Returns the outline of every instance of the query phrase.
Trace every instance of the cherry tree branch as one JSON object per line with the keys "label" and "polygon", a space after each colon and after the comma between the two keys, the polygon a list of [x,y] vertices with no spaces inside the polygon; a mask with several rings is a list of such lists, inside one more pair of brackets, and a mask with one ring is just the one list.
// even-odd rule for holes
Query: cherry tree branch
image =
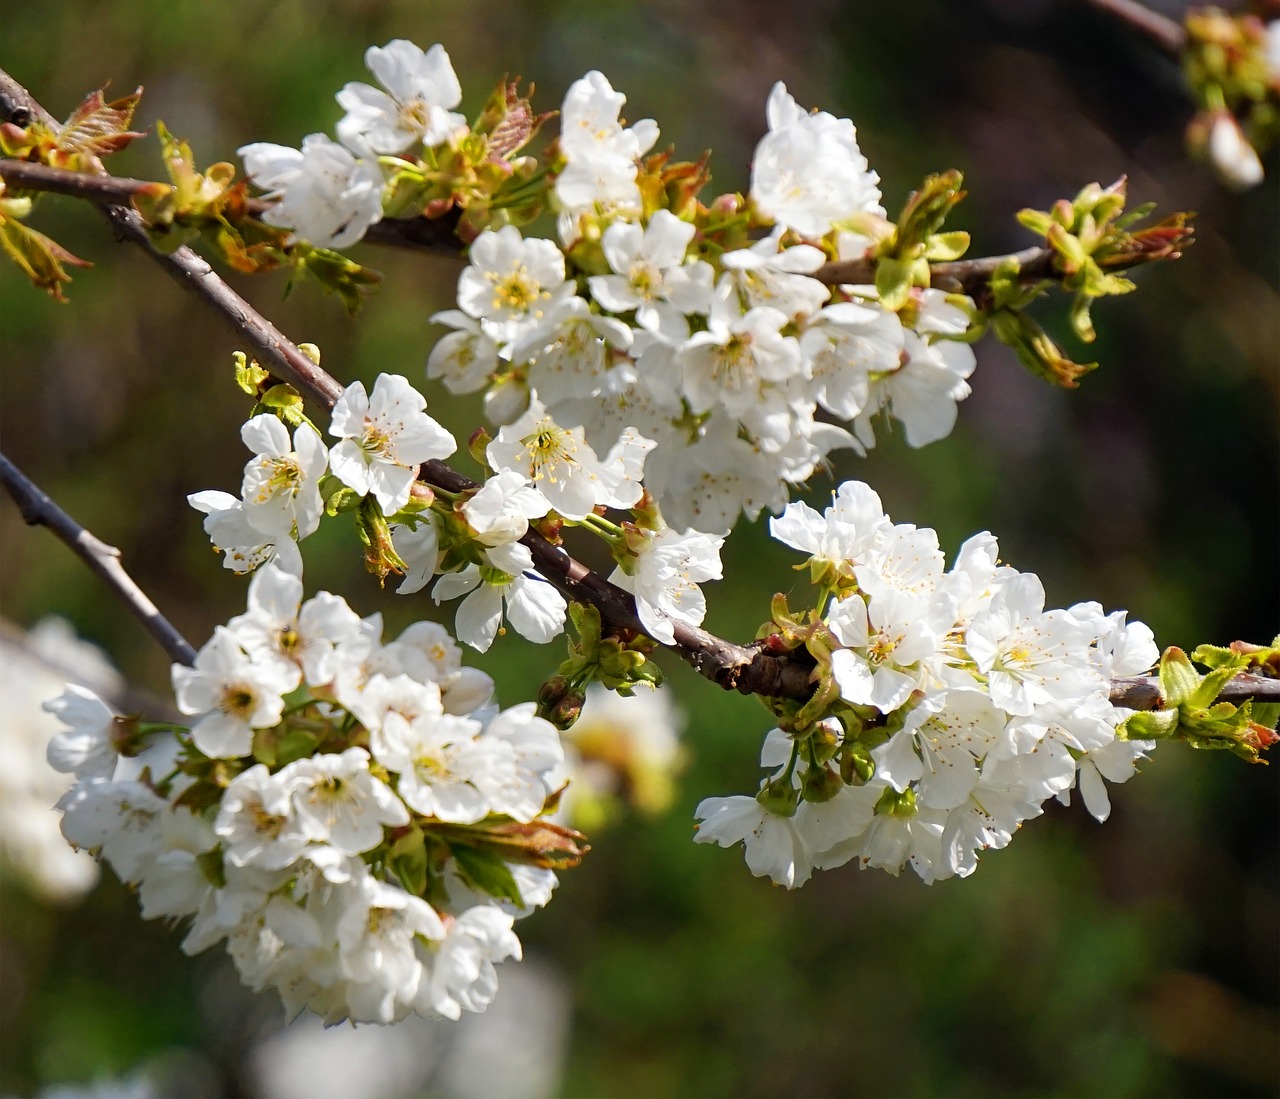
{"label": "cherry tree branch", "polygon": [[1133,0],[1084,0],[1092,7],[1113,17],[1147,37],[1165,52],[1176,59],[1181,55],[1186,46],[1187,36],[1183,27],[1174,20]]}
{"label": "cherry tree branch", "polygon": [[122,566],[120,550],[103,542],[75,521],[4,455],[0,453],[0,482],[19,508],[27,525],[46,527],[84,561],[88,566],[113,592],[174,661],[186,665],[194,663],[196,651],[164,616]]}
{"label": "cherry tree branch", "polygon": [[[142,218],[130,208],[107,201],[101,208],[119,236],[138,246],[183,287],[213,309],[236,334],[251,346],[259,359],[321,408],[331,410],[344,389],[341,383],[313,363],[302,351],[218,276],[206,260],[186,246],[166,255],[153,246]],[[699,628],[676,620],[673,624],[676,652],[700,674],[724,688],[742,693],[801,700],[812,694],[812,665],[804,655],[771,654],[758,642],[744,647]],[[530,551],[539,573],[572,599],[596,606],[604,623],[614,629],[644,633],[632,595],[615,586],[531,529],[521,541]],[[1149,676],[1113,681],[1112,701],[1138,710],[1162,706],[1157,680]],[[426,484],[454,492],[473,490],[478,484],[441,462],[429,461],[420,468],[420,477]],[[0,70],[0,109],[15,102],[43,118],[49,117],[22,87]],[[1280,681],[1238,676],[1234,684],[1249,679],[1244,696],[1280,700]],[[976,270],[985,279],[1003,257],[961,262],[960,278]],[[1033,265],[1044,262],[1038,254],[1047,250],[1031,248],[1017,257]],[[839,267],[838,281],[855,281],[848,267]],[[14,162],[5,161],[6,173]]]}
{"label": "cherry tree branch", "polygon": [[[0,159],[0,178],[17,188],[80,198],[104,206],[128,206],[134,197],[170,187],[167,183],[73,171],[15,159]],[[1062,277],[1053,264],[1055,253],[1050,248],[1033,246],[1014,253],[930,264],[932,286],[972,296],[985,285],[1001,264],[1012,258],[1018,262],[1020,281],[1028,282]],[[454,234],[454,218],[385,219],[371,226],[363,239],[367,243],[416,251],[425,250],[457,256],[464,247]],[[874,282],[876,263],[872,258],[828,262],[810,276],[828,285],[865,285]],[[253,198],[247,204],[250,214],[258,218],[273,204]]]}

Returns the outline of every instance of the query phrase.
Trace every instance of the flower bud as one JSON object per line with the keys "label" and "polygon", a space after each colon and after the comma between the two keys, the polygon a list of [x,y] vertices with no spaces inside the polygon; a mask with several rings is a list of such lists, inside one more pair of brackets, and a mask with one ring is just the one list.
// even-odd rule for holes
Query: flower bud
{"label": "flower bud", "polygon": [[843,789],[845,784],[837,771],[827,765],[807,770],[802,779],[802,795],[805,801],[816,803],[828,802]]}

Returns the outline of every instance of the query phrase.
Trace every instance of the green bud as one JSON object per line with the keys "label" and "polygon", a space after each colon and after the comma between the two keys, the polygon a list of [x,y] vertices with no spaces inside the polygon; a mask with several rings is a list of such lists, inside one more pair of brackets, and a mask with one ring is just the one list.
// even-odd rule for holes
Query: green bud
{"label": "green bud", "polygon": [[799,799],[799,791],[792,786],[789,778],[767,781],[757,794],[756,799],[766,811],[776,816],[787,818],[793,816],[797,808]]}
{"label": "green bud", "polygon": [[813,803],[822,803],[830,800],[838,794],[846,785],[837,771],[827,766],[811,767],[803,774],[801,781],[801,791],[804,800]]}

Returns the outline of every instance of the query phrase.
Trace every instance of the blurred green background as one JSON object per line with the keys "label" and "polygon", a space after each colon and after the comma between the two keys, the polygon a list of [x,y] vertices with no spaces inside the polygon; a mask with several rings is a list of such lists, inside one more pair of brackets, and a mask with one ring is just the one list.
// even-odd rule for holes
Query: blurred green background
{"label": "blurred green background", "polygon": [[[341,116],[332,96],[347,80],[368,80],[361,51],[399,36],[449,49],[471,115],[504,72],[537,81],[539,108],[554,109],[571,80],[596,67],[629,96],[628,118],[653,117],[684,157],[713,148],[714,191],[744,189],[769,87],[782,78],[801,103],[853,118],[892,213],[926,171],[960,167],[971,193],[954,220],[974,233],[974,256],[1026,245],[1013,213],[1128,174],[1133,200],[1197,211],[1197,243],[1181,262],[1139,274],[1140,292],[1097,309],[1098,344],[1066,348],[1103,364],[1075,393],[1055,391],[1024,373],[1002,346],[985,341],[955,435],[921,452],[888,435],[868,460],[842,459],[836,474],[872,482],[895,520],[936,526],[948,552],[978,529],[997,532],[1006,561],[1041,575],[1053,606],[1094,598],[1150,623],[1161,645],[1269,639],[1278,629],[1277,396],[1280,385],[1278,158],[1260,189],[1233,196],[1181,155],[1181,129],[1191,112],[1173,65],[1077,1],[1021,0],[897,4],[574,0],[320,0],[68,2],[6,5],[0,62],[59,118],[106,81],[115,95],[146,85],[138,123],[162,120],[209,164],[254,139],[293,145]],[[592,838],[593,850],[546,910],[520,925],[527,949],[566,980],[572,1019],[557,1093],[570,1096],[1269,1095],[1280,1089],[1280,980],[1276,771],[1167,747],[1113,795],[1113,818],[1100,827],[1079,806],[1051,808],[969,879],[931,887],[845,867],[789,894],[749,875],[738,852],[691,844],[692,809],[704,796],[753,790],[767,715],[753,700],[724,695],[671,662],[693,761],[672,813],[655,823],[629,819]],[[236,491],[244,459],[236,431],[248,407],[231,382],[232,336],[131,248],[113,243],[100,217],[70,200],[45,200],[33,223],[90,261],[60,307],[0,266],[0,428],[5,452],[81,521],[112,544],[165,613],[197,644],[244,604],[244,582],[219,568],[185,495],[207,487]],[[135,901],[112,879],[77,905],[47,906],[10,871],[0,883],[0,1090],[14,1096],[113,1074],[162,1056],[199,1068],[168,1075],[175,1094],[252,1095],[245,1051],[282,1023],[277,1010],[226,992],[228,964],[219,950],[187,960],[175,930],[138,921]],[[435,311],[448,306],[459,262],[359,248],[352,254],[387,277],[357,322],[310,286],[282,302],[280,279],[230,280],[294,339],[319,343],[328,370],[344,381],[397,371],[421,382]],[[25,529],[8,499],[0,501],[3,615],[23,626],[56,611],[109,651],[135,686],[164,693],[166,659],[72,556],[45,532]],[[769,594],[795,583],[794,555],[743,527],[725,549],[727,581],[708,587],[710,629],[745,640],[767,614]],[[429,599],[397,600],[362,573],[351,533],[325,530],[308,544],[308,587],[343,591],[362,614],[382,609],[390,630],[436,612]],[[511,636],[475,662],[497,677],[504,705],[527,699],[560,656]],[[463,435],[479,422],[478,406],[427,388],[433,411]],[[159,176],[157,145],[149,140],[110,161],[116,174]],[[1062,309],[1043,313],[1066,344]]]}

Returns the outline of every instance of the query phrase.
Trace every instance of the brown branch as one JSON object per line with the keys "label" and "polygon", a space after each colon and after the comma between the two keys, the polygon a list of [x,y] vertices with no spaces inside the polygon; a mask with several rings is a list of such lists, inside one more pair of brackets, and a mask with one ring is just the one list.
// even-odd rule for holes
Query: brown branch
{"label": "brown branch", "polygon": [[1176,59],[1180,57],[1187,44],[1186,30],[1176,21],[1133,0],[1085,0],[1090,6],[1113,17],[1152,40],[1163,51]]}
{"label": "brown branch", "polygon": [[[338,381],[314,364],[261,314],[223,282],[204,259],[185,246],[168,255],[154,248],[143,220],[134,210],[112,203],[101,207],[119,235],[140,247],[176,281],[215,310],[235,333],[248,342],[262,361],[325,410],[331,410],[344,389]],[[768,653],[759,645],[742,646],[678,621],[673,623],[676,651],[697,673],[727,689],[771,697],[806,699],[812,692],[812,665],[802,659]],[[540,574],[572,599],[595,605],[610,628],[644,632],[633,597],[531,530],[521,541],[529,549]],[[1160,706],[1158,694],[1151,693],[1148,680],[1116,680],[1112,698],[1137,710]],[[475,489],[477,484],[441,462],[431,461],[421,467],[420,476],[427,484],[455,492]],[[985,279],[1004,256],[945,265],[957,281],[973,278]],[[0,71],[0,94],[43,115],[43,111],[27,93]],[[1016,256],[1032,265],[1039,263],[1042,249],[1030,249]],[[841,268],[838,281],[858,281],[849,276],[850,268]],[[1256,688],[1270,699],[1271,680]]]}
{"label": "brown branch", "polygon": [[[71,171],[19,160],[0,158],[0,178],[17,188],[81,198],[101,205],[128,206],[136,195],[155,193],[157,188],[168,188],[168,184],[145,180]],[[1057,277],[1053,264],[1054,253],[1050,248],[1032,246],[1017,253],[931,264],[932,285],[950,292],[973,294],[981,288],[1002,263],[1010,259],[1018,260],[1021,280],[1028,281]],[[363,238],[365,242],[415,251],[426,250],[458,255],[462,246],[454,234],[456,216],[437,219],[390,219],[372,225]],[[828,285],[864,285],[874,282],[875,262],[872,258],[830,262],[812,273],[812,277]],[[248,201],[250,215],[259,216],[272,205],[259,199]]]}
{"label": "brown branch", "polygon": [[[101,205],[128,207],[134,197],[170,186],[159,182],[71,171],[14,159],[0,159],[0,178],[17,188],[81,198]],[[1023,281],[1058,277],[1053,267],[1053,250],[1034,246],[1012,254],[931,264],[932,285],[948,291],[973,294],[985,285],[1000,264],[1011,258],[1018,260]],[[457,213],[438,219],[417,218],[384,220],[369,227],[363,242],[402,249],[460,255],[462,245],[454,233]],[[829,285],[862,285],[874,282],[875,260],[864,259],[829,262],[811,276]],[[272,205],[257,198],[248,202],[250,215],[259,216]]]}
{"label": "brown branch", "polygon": [[[1140,677],[1123,677],[1112,680],[1110,698],[1112,704],[1138,710],[1154,710],[1164,708],[1164,699],[1158,678],[1153,676]],[[1215,700],[1237,704],[1250,700],[1265,703],[1280,703],[1280,679],[1241,673],[1225,684]]]}
{"label": "brown branch", "polygon": [[195,650],[163,615],[125,570],[118,549],[103,542],[77,523],[5,456],[0,453],[0,482],[15,502],[27,524],[45,526],[85,562],[107,585],[174,661],[191,666],[196,656]]}
{"label": "brown branch", "polygon": [[[972,293],[984,286],[1000,265],[1010,259],[1018,260],[1020,270],[1019,277],[1025,281],[1059,277],[1052,265],[1054,253],[1050,248],[1032,246],[1019,252],[999,256],[976,258],[930,264],[931,281],[933,286],[952,292]],[[874,282],[876,264],[872,258],[830,262],[812,273],[812,277],[828,285],[867,285]]]}
{"label": "brown branch", "polygon": [[[87,172],[77,172],[28,161],[6,158],[0,160],[0,178],[14,188],[58,194],[79,198],[102,205],[129,206],[136,196],[161,194],[172,187],[168,183]],[[457,215],[456,211],[439,218],[387,219],[374,224],[366,232],[363,241],[381,246],[417,251],[428,251],[460,257],[463,245],[456,236]],[[251,217],[260,217],[274,204],[260,199],[247,199],[246,206]],[[13,100],[0,91],[0,113],[7,119],[12,118]]]}

